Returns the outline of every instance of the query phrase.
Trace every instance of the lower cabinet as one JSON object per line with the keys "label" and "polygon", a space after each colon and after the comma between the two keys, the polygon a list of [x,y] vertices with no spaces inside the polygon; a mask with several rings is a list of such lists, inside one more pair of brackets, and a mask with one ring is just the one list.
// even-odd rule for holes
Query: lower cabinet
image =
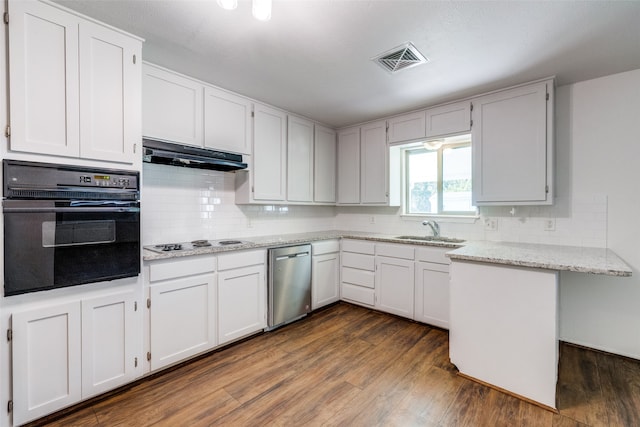
{"label": "lower cabinet", "polygon": [[136,375],[135,341],[140,336],[134,312],[135,308],[134,293],[130,291],[111,294],[16,312],[11,317],[12,328],[13,424],[19,425],[44,416],[97,394],[117,387],[133,380]]}
{"label": "lower cabinet", "polygon": [[266,287],[265,274],[266,252],[262,250],[219,255],[218,260],[219,271],[218,276],[218,344],[223,344],[259,331],[266,327]]}
{"label": "lower cabinet", "polygon": [[339,300],[340,296],[339,286],[340,278],[340,259],[339,250],[340,248],[338,239],[329,241],[313,242],[312,245],[312,309],[314,310]]}
{"label": "lower cabinet", "polygon": [[147,357],[150,361],[150,370],[156,370],[175,363],[212,348],[217,344],[216,333],[216,313],[217,309],[216,292],[216,256],[203,255],[180,259],[172,259],[150,263],[148,277],[149,283],[149,345],[150,353]]}
{"label": "lower cabinet", "polygon": [[414,320],[447,329],[449,329],[449,260],[444,254],[451,249],[433,248],[420,248],[416,250],[415,283],[415,291]]}
{"label": "lower cabinet", "polygon": [[414,310],[414,260],[401,259],[386,257],[376,257],[376,302],[375,307],[382,311],[408,318],[413,318]]}

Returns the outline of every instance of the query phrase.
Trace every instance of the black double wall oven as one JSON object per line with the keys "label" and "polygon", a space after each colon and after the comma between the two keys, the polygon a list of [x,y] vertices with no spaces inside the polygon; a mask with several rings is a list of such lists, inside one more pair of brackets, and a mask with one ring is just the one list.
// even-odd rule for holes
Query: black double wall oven
{"label": "black double wall oven", "polygon": [[140,273],[140,224],[139,173],[134,171],[93,168],[9,160],[3,160],[4,272],[4,295],[8,296],[135,276]]}

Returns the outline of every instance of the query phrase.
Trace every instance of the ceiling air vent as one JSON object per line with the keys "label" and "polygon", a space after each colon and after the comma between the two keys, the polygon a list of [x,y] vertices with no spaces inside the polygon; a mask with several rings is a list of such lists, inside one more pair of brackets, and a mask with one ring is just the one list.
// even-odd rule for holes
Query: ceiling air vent
{"label": "ceiling air vent", "polygon": [[427,63],[428,59],[421,54],[412,43],[409,42],[392,49],[377,56],[371,59],[374,61],[387,71],[392,73],[422,64]]}

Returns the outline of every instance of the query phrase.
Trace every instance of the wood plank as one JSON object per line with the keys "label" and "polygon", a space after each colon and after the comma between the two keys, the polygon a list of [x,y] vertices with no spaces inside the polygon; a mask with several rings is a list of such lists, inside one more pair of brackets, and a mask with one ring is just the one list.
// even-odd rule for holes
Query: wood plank
{"label": "wood plank", "polygon": [[598,365],[603,396],[607,410],[608,420],[609,425],[630,426],[640,426],[640,361],[619,357],[611,357],[611,355],[600,353],[596,353],[596,358]]}

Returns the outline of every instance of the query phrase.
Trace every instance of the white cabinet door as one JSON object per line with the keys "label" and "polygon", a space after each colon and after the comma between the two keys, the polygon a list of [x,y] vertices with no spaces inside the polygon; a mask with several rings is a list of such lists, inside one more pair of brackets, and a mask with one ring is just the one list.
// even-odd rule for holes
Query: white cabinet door
{"label": "white cabinet door", "polygon": [[309,202],[313,201],[314,166],[314,125],[312,121],[289,115],[288,120],[287,147],[287,200],[298,202]]}
{"label": "white cabinet door", "polygon": [[12,315],[13,337],[12,341],[13,385],[13,424],[19,425],[48,414],[77,402],[81,399],[81,316],[79,301],[16,313]]}
{"label": "white cabinet door", "polygon": [[10,143],[11,150],[74,157],[79,154],[79,120],[78,51],[78,18],[47,4],[33,1],[9,1],[9,10],[12,24],[8,26],[9,36],[9,75],[11,132]]}
{"label": "white cabinet door", "polygon": [[314,201],[320,203],[336,203],[336,132],[330,129],[317,125],[316,124],[315,129],[314,158]]}
{"label": "white cabinet door", "polygon": [[266,327],[266,296],[265,265],[259,265],[218,272],[218,330],[219,344],[223,344],[233,340],[261,330]]}
{"label": "white cabinet door", "polygon": [[471,127],[471,101],[464,101],[458,103],[450,104],[426,110],[426,137],[429,138],[457,134],[470,131]]}
{"label": "white cabinet door", "polygon": [[313,255],[312,260],[312,310],[316,309],[339,300],[340,296],[339,291],[339,284],[340,280],[339,273],[340,266],[339,253],[331,253],[319,255]]}
{"label": "white cabinet door", "polygon": [[414,261],[402,259],[383,257],[376,257],[376,308],[382,311],[413,319],[414,311]]}
{"label": "white cabinet door", "polygon": [[150,286],[150,295],[151,299],[150,316],[151,369],[155,370],[179,361],[209,349],[216,345],[216,274],[208,274],[173,280]]}
{"label": "white cabinet door", "polygon": [[204,99],[204,147],[243,154],[251,154],[251,122],[252,104],[250,100],[234,94],[216,88],[205,86]]}
{"label": "white cabinet door", "polygon": [[360,204],[360,128],[356,127],[343,130],[338,133],[338,150],[337,165],[338,169],[337,178],[338,182],[337,189],[338,193],[337,204]]}
{"label": "white cabinet door", "polygon": [[415,293],[414,320],[447,329],[449,329],[449,269],[448,265],[444,264],[417,262],[415,270]]}
{"label": "white cabinet door", "polygon": [[284,201],[286,197],[286,125],[287,117],[284,112],[259,104],[255,104],[253,159],[253,186],[254,200],[273,201]]}
{"label": "white cabinet door", "polygon": [[134,292],[130,291],[111,295],[82,300],[82,397],[87,398],[115,388],[131,381],[135,378],[136,368],[136,362],[135,347],[140,338],[139,328],[135,320],[134,301]]}
{"label": "white cabinet door", "polygon": [[389,179],[388,178],[388,150],[386,140],[386,125],[385,121],[379,121],[361,127],[361,176],[360,180],[361,188],[360,195],[362,204],[388,204]]}
{"label": "white cabinet door", "polygon": [[141,81],[141,43],[129,37],[93,23],[82,21],[80,25],[79,41],[80,61],[80,109],[81,113],[80,142],[80,157],[84,158],[129,163],[135,160],[134,145],[139,143],[141,135],[140,123]]}
{"label": "white cabinet door", "polygon": [[551,186],[547,178],[551,176],[551,142],[552,134],[547,127],[551,125],[547,120],[547,95],[548,85],[544,82],[497,93],[474,100],[474,125],[472,131],[473,155],[473,205],[494,204],[552,204],[552,197],[548,192]]}
{"label": "white cabinet door", "polygon": [[203,146],[203,85],[193,80],[146,63],[143,66],[142,89],[142,117],[143,135],[146,137],[195,146]]}
{"label": "white cabinet door", "polygon": [[394,117],[388,120],[388,143],[394,143],[408,141],[425,137],[425,111],[421,111]]}

